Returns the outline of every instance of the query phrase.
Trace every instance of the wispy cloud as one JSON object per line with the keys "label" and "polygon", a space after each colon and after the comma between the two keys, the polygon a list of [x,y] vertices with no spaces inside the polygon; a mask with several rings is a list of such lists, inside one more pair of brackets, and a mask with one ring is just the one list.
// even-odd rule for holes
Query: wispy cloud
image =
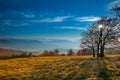
{"label": "wispy cloud", "polygon": [[53,28],[62,29],[66,29],[79,30],[86,30],[86,28],[84,27],[78,27],[68,26],[64,26],[62,27],[55,27]]}
{"label": "wispy cloud", "polygon": [[5,14],[11,15],[17,17],[32,18],[36,17],[34,16],[36,15],[31,12],[21,11],[9,11]]}
{"label": "wispy cloud", "polygon": [[31,24],[24,22],[18,22],[10,20],[5,20],[3,23],[3,25],[7,26],[11,26],[15,27],[20,26],[27,26]]}
{"label": "wispy cloud", "polygon": [[101,19],[100,17],[89,16],[87,17],[79,17],[75,18],[76,21],[83,22],[92,22],[97,21]]}
{"label": "wispy cloud", "polygon": [[72,17],[70,16],[56,16],[58,17],[50,18],[45,18],[38,20],[33,20],[33,22],[46,22],[50,23],[55,22],[63,22],[65,19],[70,18]]}
{"label": "wispy cloud", "polygon": [[34,14],[30,13],[21,12],[22,15],[27,18],[34,18],[36,16]]}

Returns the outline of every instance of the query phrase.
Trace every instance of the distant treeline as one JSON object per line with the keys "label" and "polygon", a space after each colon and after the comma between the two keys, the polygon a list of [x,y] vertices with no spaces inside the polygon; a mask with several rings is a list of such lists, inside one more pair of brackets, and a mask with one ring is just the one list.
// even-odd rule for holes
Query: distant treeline
{"label": "distant treeline", "polygon": [[41,53],[40,53],[36,55],[35,53],[29,52],[22,52],[21,50],[21,54],[17,54],[14,52],[13,54],[11,51],[10,55],[0,56],[0,59],[7,59],[16,58],[20,58],[33,57],[47,56],[69,56],[82,55],[91,55],[91,50],[87,49],[79,50],[76,52],[75,52],[71,49],[69,49],[67,53],[59,53],[61,52],[57,49],[56,49],[52,51],[50,51],[46,50]]}
{"label": "distant treeline", "polygon": [[81,55],[91,55],[91,50],[87,49],[77,50],[79,51],[75,52],[71,49],[68,50],[67,53],[59,53],[61,52],[57,49],[53,50],[55,51],[49,51],[45,50],[44,52],[39,55],[40,56],[68,56]]}
{"label": "distant treeline", "polygon": [[[86,48],[85,49],[79,50],[76,52],[75,52],[71,49],[68,50],[67,53],[59,53],[61,52],[57,49],[56,49],[52,51],[53,50],[50,51],[46,50],[41,53],[40,53],[36,55],[35,53],[31,52],[22,52],[21,50],[21,54],[17,54],[14,52],[15,53],[11,53],[11,55],[0,56],[0,59],[6,59],[19,58],[33,57],[37,57],[50,56],[79,56],[92,55],[92,51],[90,49]],[[17,52],[17,51],[16,50],[16,52]]]}

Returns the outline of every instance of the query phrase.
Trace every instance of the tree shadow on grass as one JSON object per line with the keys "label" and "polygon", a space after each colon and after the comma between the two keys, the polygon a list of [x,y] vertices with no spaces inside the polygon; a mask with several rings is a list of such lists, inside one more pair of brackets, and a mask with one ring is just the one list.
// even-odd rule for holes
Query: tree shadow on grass
{"label": "tree shadow on grass", "polygon": [[97,62],[98,66],[98,76],[97,74],[98,80],[110,80],[110,75],[108,70],[107,69],[105,62],[102,60],[98,60],[98,64]]}

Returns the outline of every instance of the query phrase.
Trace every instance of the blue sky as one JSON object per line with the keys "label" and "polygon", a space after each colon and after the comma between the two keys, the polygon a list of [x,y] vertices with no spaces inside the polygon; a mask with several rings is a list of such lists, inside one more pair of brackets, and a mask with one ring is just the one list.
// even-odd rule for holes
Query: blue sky
{"label": "blue sky", "polygon": [[[0,47],[7,48],[18,49],[25,50],[23,49],[29,50],[34,48],[32,47],[39,47],[45,49],[64,48],[79,48],[80,40],[81,35],[80,37],[81,32],[85,31],[88,26],[95,21],[99,20],[101,16],[105,16],[109,14],[108,11],[111,5],[115,4],[120,2],[120,0],[0,0],[0,6],[1,4],[0,11],[0,45],[1,43]],[[23,48],[22,49],[23,45],[17,45],[17,43],[21,43],[21,41],[25,41],[26,39],[28,42],[32,40],[35,41],[35,40],[39,41],[39,45],[43,45],[42,46],[38,46],[34,44],[34,46],[31,46],[31,47],[24,44],[25,47]],[[10,42],[12,38],[13,42]],[[14,43],[14,40],[18,42]],[[45,44],[40,44],[42,43],[47,43]],[[33,45],[32,43],[31,41],[31,45]],[[26,47],[30,47],[29,49]],[[50,43],[52,44],[47,44]],[[40,48],[36,49],[37,50]]]}

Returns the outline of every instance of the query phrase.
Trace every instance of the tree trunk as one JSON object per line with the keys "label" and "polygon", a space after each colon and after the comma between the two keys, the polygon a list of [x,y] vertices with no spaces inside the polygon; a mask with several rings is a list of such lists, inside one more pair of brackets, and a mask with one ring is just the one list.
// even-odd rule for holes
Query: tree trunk
{"label": "tree trunk", "polygon": [[104,52],[104,45],[105,44],[101,45],[100,53],[100,57],[105,57]]}
{"label": "tree trunk", "polygon": [[93,47],[92,51],[93,49],[93,57],[95,57],[95,51]]}
{"label": "tree trunk", "polygon": [[99,45],[98,43],[97,50],[97,59],[99,56]]}

